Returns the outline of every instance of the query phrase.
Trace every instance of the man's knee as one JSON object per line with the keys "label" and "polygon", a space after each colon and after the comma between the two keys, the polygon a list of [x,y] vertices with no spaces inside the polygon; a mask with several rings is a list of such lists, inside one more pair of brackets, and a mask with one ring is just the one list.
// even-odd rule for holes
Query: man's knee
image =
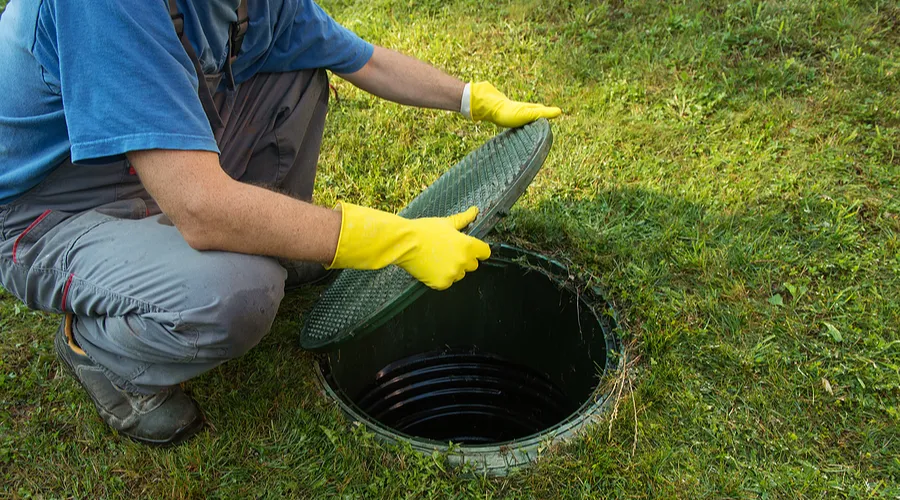
{"label": "man's knee", "polygon": [[198,325],[198,358],[223,361],[241,356],[257,345],[270,329],[283,297],[285,271],[274,259],[246,256],[235,256],[242,261],[240,266],[220,269],[221,274],[205,284],[210,293],[205,305],[193,309],[188,320]]}
{"label": "man's knee", "polygon": [[283,293],[283,287],[277,293],[272,289],[246,289],[234,292],[223,300],[221,315],[221,326],[226,334],[227,352],[226,357],[231,358],[241,356],[257,345],[262,338],[267,334],[271,327],[280,304]]}

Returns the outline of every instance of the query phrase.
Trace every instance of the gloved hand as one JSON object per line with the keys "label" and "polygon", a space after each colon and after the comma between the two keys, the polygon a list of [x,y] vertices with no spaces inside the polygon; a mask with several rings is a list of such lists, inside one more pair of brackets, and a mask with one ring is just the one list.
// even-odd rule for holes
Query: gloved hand
{"label": "gloved hand", "polygon": [[469,83],[466,89],[470,97],[470,106],[468,110],[465,102],[466,92],[464,94],[461,112],[468,117],[467,110],[475,121],[487,120],[501,126],[513,128],[521,126],[541,118],[555,118],[561,114],[561,110],[557,107],[548,107],[538,104],[512,101],[488,82]]}
{"label": "gloved hand", "polygon": [[465,273],[477,269],[479,260],[487,259],[490,255],[490,248],[486,243],[459,232],[476,218],[479,209],[473,206],[465,212],[445,218],[408,219],[384,212],[347,203],[341,203],[342,225],[335,258],[328,268],[379,269],[395,263],[421,282],[434,289],[443,290],[464,277]]}

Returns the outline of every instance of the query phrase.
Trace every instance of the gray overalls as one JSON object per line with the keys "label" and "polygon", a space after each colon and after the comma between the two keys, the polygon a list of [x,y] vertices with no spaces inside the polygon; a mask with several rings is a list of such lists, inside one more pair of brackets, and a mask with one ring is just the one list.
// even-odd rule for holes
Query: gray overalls
{"label": "gray overalls", "polygon": [[[147,192],[127,160],[96,166],[74,165],[67,159],[37,186],[9,204],[0,206],[0,284],[34,310],[75,313],[74,332],[76,340],[93,361],[104,368],[112,381],[130,391],[147,393],[185,381],[249,350],[268,332],[284,294],[285,268],[274,258],[216,251],[199,252],[190,247]],[[240,181],[271,186],[300,199],[311,200],[328,99],[328,81],[324,70],[260,74],[235,87],[230,68],[248,24],[244,1],[234,26],[224,75],[203,75],[195,53],[183,34],[175,0],[169,2],[175,28],[198,72],[200,97],[220,148],[220,163],[226,172]],[[225,89],[217,92],[222,77]]]}

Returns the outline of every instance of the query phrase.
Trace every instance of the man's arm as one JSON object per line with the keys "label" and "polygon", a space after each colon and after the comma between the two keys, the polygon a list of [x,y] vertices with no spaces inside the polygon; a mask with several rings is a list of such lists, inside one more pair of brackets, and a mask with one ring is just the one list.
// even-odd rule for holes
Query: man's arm
{"label": "man's arm", "polygon": [[505,127],[517,127],[540,118],[554,118],[562,113],[559,108],[523,102],[512,101],[487,82],[472,83],[468,85],[436,68],[416,59],[376,45],[372,56],[362,68],[351,74],[336,73],[361,89],[380,97],[402,104],[462,112],[477,121],[486,120]]}
{"label": "man's arm", "polygon": [[476,218],[478,211],[474,206],[464,213],[445,218],[408,219],[376,210],[343,203],[339,211],[322,208],[261,188],[235,181],[222,170],[216,153],[200,151],[147,150],[131,152],[128,156],[145,187],[172,221],[190,246],[198,250],[217,250],[319,262],[334,268],[377,269],[396,264],[430,287],[442,290],[478,267],[478,261],[490,257],[490,248],[486,243],[459,232]]}
{"label": "man's arm", "polygon": [[386,48],[375,46],[372,57],[361,69],[354,73],[338,75],[365,91],[382,98],[406,105],[454,111],[459,111],[465,83],[422,61]]}
{"label": "man's arm", "polygon": [[341,213],[307,203],[258,187],[235,181],[223,171],[215,153],[198,151],[149,150],[131,152],[128,156],[148,191],[179,230],[188,244],[197,250],[216,250],[272,256],[295,260],[313,261],[328,264],[334,259],[341,227]]}

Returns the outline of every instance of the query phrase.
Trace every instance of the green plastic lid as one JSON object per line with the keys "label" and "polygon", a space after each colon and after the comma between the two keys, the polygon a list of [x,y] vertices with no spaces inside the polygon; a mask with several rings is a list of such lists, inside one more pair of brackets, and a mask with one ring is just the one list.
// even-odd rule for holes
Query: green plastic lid
{"label": "green plastic lid", "polygon": [[[479,217],[468,227],[467,234],[483,239],[524,192],[546,159],[553,141],[549,121],[542,119],[523,127],[504,131],[470,154],[444,174],[398,214],[406,218],[445,217],[464,211],[475,204],[479,209]],[[309,315],[301,334],[301,345],[304,349],[322,351],[331,350],[355,337],[367,334],[387,321],[423,294],[427,288],[400,267],[389,266],[375,271],[344,270],[326,290]]]}

